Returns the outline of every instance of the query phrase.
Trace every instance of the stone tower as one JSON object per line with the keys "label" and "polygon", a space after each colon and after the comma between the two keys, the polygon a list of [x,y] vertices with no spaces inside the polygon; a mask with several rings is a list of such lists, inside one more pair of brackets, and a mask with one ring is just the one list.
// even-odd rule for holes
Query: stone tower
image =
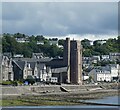
{"label": "stone tower", "polygon": [[82,55],[81,42],[77,40],[73,40],[72,42],[71,40],[70,47],[70,82],[74,84],[82,84]]}
{"label": "stone tower", "polygon": [[66,38],[64,45],[64,49],[63,60],[64,64],[68,67],[67,72],[67,82],[73,84],[81,84],[82,82],[82,51],[81,42],[77,40],[74,40],[70,41],[70,38]]}
{"label": "stone tower", "polygon": [[70,38],[66,38],[65,42],[64,43],[64,47],[63,60],[64,63],[67,67],[67,82],[70,83]]}

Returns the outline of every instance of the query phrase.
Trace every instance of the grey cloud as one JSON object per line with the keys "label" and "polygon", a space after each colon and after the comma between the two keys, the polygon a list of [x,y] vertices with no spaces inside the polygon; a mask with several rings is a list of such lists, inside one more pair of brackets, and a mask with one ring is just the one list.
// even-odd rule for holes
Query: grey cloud
{"label": "grey cloud", "polygon": [[115,33],[117,32],[118,16],[117,12],[118,10],[117,3],[94,3],[96,2],[90,3],[19,3],[15,2],[17,3],[3,3],[2,11],[3,11],[2,17],[3,19],[3,32],[11,32],[9,33],[21,32],[27,34],[41,34],[51,36],[61,36],[69,34],[110,34]]}

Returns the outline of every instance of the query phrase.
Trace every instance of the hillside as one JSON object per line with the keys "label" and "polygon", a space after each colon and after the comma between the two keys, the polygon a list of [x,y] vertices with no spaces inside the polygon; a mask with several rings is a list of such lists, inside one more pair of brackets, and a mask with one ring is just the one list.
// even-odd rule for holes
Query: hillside
{"label": "hillside", "polygon": [[[25,56],[23,57],[31,57],[32,55],[32,53],[42,53],[45,55],[43,56],[52,57],[63,56],[63,49],[62,47],[64,43],[64,40],[62,39],[58,40],[57,38],[48,39],[43,36],[44,35],[40,35],[34,36],[35,35],[30,36],[23,34],[19,33],[11,34],[7,33],[6,35],[4,32],[2,39],[2,49],[3,53],[6,52],[11,52],[13,56],[15,54],[21,54]],[[89,40],[87,39],[82,40],[81,43],[83,47],[83,56],[101,55],[106,55],[110,53],[111,52],[120,52],[120,37],[119,35],[117,39],[109,39],[102,43],[101,42],[105,41],[103,40],[97,40],[93,42],[93,45],[91,45]]]}

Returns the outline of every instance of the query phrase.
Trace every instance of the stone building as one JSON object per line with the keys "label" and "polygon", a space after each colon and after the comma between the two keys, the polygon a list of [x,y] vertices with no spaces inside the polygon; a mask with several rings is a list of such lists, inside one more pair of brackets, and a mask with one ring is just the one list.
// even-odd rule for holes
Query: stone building
{"label": "stone building", "polygon": [[63,61],[67,68],[67,83],[68,83],[72,82],[70,80],[70,38],[66,38],[65,42],[64,43],[64,48],[63,57]]}
{"label": "stone building", "polygon": [[70,82],[76,84],[81,84],[82,82],[82,50],[80,41],[74,41],[74,40],[70,42]]}
{"label": "stone building", "polygon": [[66,73],[66,75],[63,75],[66,77],[66,81],[65,81],[65,78],[62,78],[63,79],[64,79],[63,81],[60,80],[61,78],[62,77],[61,74],[60,76],[61,72],[56,74],[59,74],[55,76],[59,77],[58,81],[62,82],[63,83],[67,82],[65,83],[78,84],[82,84],[82,49],[81,42],[77,40],[70,40],[70,38],[66,38],[65,42],[64,43],[64,47],[63,58],[57,59],[55,59],[51,60],[48,64],[47,62],[47,66],[49,66],[53,69],[59,70],[61,68],[65,68],[65,67],[67,68]]}
{"label": "stone building", "polygon": [[27,79],[28,76],[31,76],[36,79],[38,78],[38,74],[37,63],[35,62],[19,61],[12,60],[14,61],[12,61],[14,76],[14,80],[20,80]]}
{"label": "stone building", "polygon": [[77,40],[72,40],[71,42],[69,38],[66,38],[66,40],[64,46],[64,51],[63,60],[68,68],[67,74],[67,78],[68,82],[69,84],[69,82],[73,84],[81,84],[82,82],[82,49],[81,42]]}
{"label": "stone building", "polygon": [[12,81],[14,76],[13,74],[12,63],[12,59],[7,57],[8,56],[2,56],[2,60],[1,64],[2,62],[1,67],[2,77],[2,81],[9,81],[7,80],[11,81],[10,80]]}

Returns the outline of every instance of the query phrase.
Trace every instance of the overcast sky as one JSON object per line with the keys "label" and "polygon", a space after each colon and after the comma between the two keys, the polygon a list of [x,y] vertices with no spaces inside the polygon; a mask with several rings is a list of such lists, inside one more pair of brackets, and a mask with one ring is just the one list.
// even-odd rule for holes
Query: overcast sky
{"label": "overcast sky", "polygon": [[68,36],[72,38],[75,37],[76,39],[80,39],[87,38],[91,40],[98,39],[105,39],[109,37],[117,37],[118,31],[118,3],[116,2],[106,2],[100,3],[90,2],[85,3],[81,2],[77,3],[58,3],[50,2],[52,3],[32,2],[26,2],[28,3],[22,2],[11,2],[7,3],[3,2],[2,5],[2,32],[5,33],[16,33],[18,32],[23,33],[29,35],[39,35],[63,38],[64,37]]}

